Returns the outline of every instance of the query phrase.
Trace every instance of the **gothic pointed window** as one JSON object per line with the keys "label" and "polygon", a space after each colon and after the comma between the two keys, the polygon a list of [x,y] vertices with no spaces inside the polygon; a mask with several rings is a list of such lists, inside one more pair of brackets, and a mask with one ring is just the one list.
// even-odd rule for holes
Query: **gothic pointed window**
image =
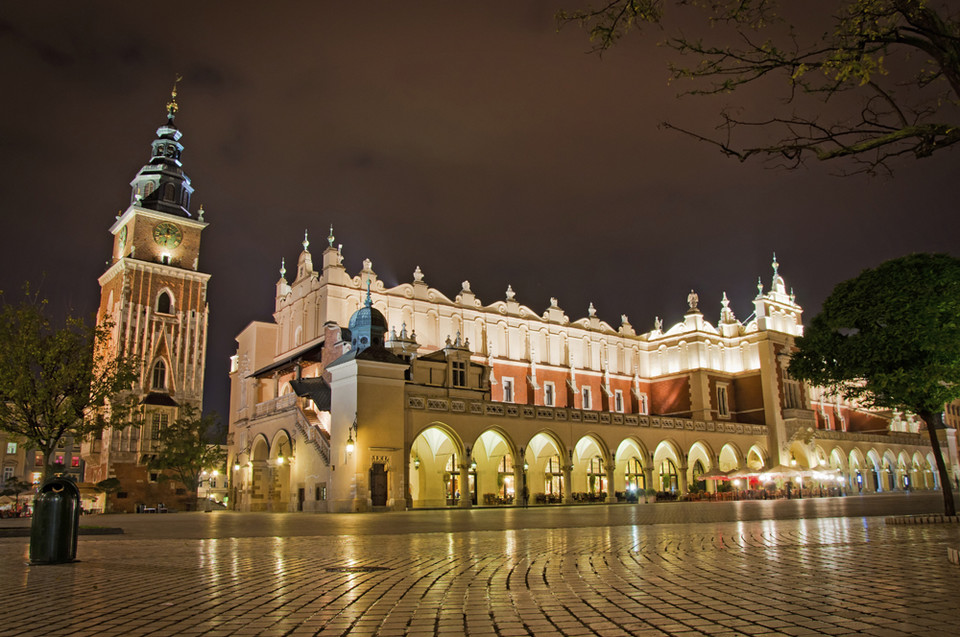
{"label": "gothic pointed window", "polygon": [[163,360],[158,360],[153,367],[152,378],[152,389],[164,390],[167,387],[166,366]]}
{"label": "gothic pointed window", "polygon": [[159,313],[168,314],[172,313],[172,300],[170,294],[164,291],[159,294],[157,301],[156,312]]}

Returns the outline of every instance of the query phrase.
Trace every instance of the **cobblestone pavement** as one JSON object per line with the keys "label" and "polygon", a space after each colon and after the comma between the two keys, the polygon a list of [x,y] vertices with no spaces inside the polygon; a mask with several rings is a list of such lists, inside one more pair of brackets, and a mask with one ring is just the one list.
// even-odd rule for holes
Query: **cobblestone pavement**
{"label": "cobblestone pavement", "polygon": [[[83,522],[109,525],[118,520],[128,529],[124,536],[81,536],[77,564],[28,567],[26,538],[0,539],[0,633],[7,635],[495,635],[503,637],[525,635],[957,635],[960,624],[960,568],[946,560],[946,547],[960,540],[960,525],[886,525],[881,515],[900,512],[902,505],[869,517],[683,522],[682,517],[703,517],[703,507],[726,507],[719,503],[705,503],[687,513],[668,504],[648,506],[642,513],[674,521],[669,524],[596,524],[642,507],[571,507],[542,511],[447,511],[347,516],[218,513],[159,516],[102,516]],[[565,522],[552,528],[508,528],[538,513]],[[708,510],[708,517],[736,517],[738,508]],[[759,512],[776,513],[775,503],[761,503]],[[481,530],[462,529],[480,519]],[[316,535],[300,532],[315,523]],[[214,526],[222,528],[218,537],[209,537]],[[339,524],[352,534],[336,534]]]}

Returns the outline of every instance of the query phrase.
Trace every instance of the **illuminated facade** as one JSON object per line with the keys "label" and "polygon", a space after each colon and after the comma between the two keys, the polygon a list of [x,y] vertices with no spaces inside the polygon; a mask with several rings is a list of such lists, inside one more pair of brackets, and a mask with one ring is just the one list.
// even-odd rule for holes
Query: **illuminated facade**
{"label": "illuminated facade", "polygon": [[101,297],[97,320],[112,322],[110,347],[139,361],[139,379],[134,392],[139,414],[135,425],[104,430],[100,438],[83,443],[82,451],[86,464],[85,481],[92,484],[110,478],[120,479],[120,490],[110,496],[109,510],[132,512],[139,506],[155,507],[160,502],[171,508],[182,508],[190,499],[181,485],[172,481],[160,482],[157,473],[148,471],[146,463],[157,448],[160,429],[178,417],[182,405],[202,408],[208,318],[207,287],[210,275],[199,271],[200,235],[206,225],[203,208],[191,213],[192,184],[181,166],[181,133],[174,122],[177,110],[176,89],[167,108],[167,122],[158,128],[149,159],[131,183],[131,199],[128,208],[117,216],[110,230],[113,236],[113,249],[109,267],[100,278]]}
{"label": "illuminated facade", "polygon": [[592,304],[583,318],[571,320],[554,297],[541,314],[520,303],[509,286],[504,299],[485,306],[465,281],[454,299],[429,286],[418,266],[411,282],[387,289],[367,259],[358,275],[348,275],[331,232],[317,269],[306,237],[291,282],[282,267],[272,322],[253,322],[237,336],[238,350],[232,360],[228,473],[232,505],[242,511],[352,511],[447,506],[491,506],[521,502],[525,494],[531,504],[628,499],[648,490],[683,494],[714,485],[709,476],[738,471],[744,488],[770,480],[773,472],[819,488],[857,492],[936,488],[933,457],[914,423],[865,410],[810,389],[789,377],[786,368],[795,337],[802,335],[801,309],[781,276],[775,259],[770,287],[759,284],[751,318],[738,321],[724,294],[716,325],[705,318],[697,293],[690,291],[683,320],[666,328],[658,318],[652,331],[638,333],[624,314],[617,328],[598,318]]}

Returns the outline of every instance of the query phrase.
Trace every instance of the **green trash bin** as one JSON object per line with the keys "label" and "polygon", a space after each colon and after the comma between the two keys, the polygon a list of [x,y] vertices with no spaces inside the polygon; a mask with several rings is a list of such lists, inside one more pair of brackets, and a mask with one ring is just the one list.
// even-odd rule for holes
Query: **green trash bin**
{"label": "green trash bin", "polygon": [[30,564],[56,564],[74,561],[76,557],[79,522],[81,508],[79,488],[72,480],[61,477],[54,477],[46,480],[40,488],[34,502],[34,511],[31,529]]}

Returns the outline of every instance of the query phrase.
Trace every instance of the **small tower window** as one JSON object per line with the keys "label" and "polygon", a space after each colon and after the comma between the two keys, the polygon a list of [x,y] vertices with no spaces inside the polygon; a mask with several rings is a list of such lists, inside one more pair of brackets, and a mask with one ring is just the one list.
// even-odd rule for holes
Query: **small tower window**
{"label": "small tower window", "polygon": [[640,415],[649,415],[649,408],[648,397],[646,393],[641,393],[639,396],[638,407]]}
{"label": "small tower window", "polygon": [[555,383],[549,381],[544,383],[544,405],[552,407],[555,405]]}
{"label": "small tower window", "polygon": [[170,294],[165,291],[160,293],[157,301],[156,310],[157,313],[169,314],[172,313],[172,300]]}
{"label": "small tower window", "polygon": [[503,378],[502,380],[503,402],[510,403],[514,402],[513,382],[513,378]]}
{"label": "small tower window", "polygon": [[727,386],[718,384],[716,389],[717,395],[717,408],[718,416],[725,418],[730,416],[728,400],[728,393]]}
{"label": "small tower window", "polygon": [[452,361],[452,383],[454,387],[466,387],[466,366],[465,362],[459,361]]}
{"label": "small tower window", "polygon": [[163,199],[167,201],[175,201],[176,187],[170,183],[164,184]]}
{"label": "small tower window", "polygon": [[152,388],[161,390],[166,389],[166,366],[163,360],[158,360],[153,367],[152,380]]}

